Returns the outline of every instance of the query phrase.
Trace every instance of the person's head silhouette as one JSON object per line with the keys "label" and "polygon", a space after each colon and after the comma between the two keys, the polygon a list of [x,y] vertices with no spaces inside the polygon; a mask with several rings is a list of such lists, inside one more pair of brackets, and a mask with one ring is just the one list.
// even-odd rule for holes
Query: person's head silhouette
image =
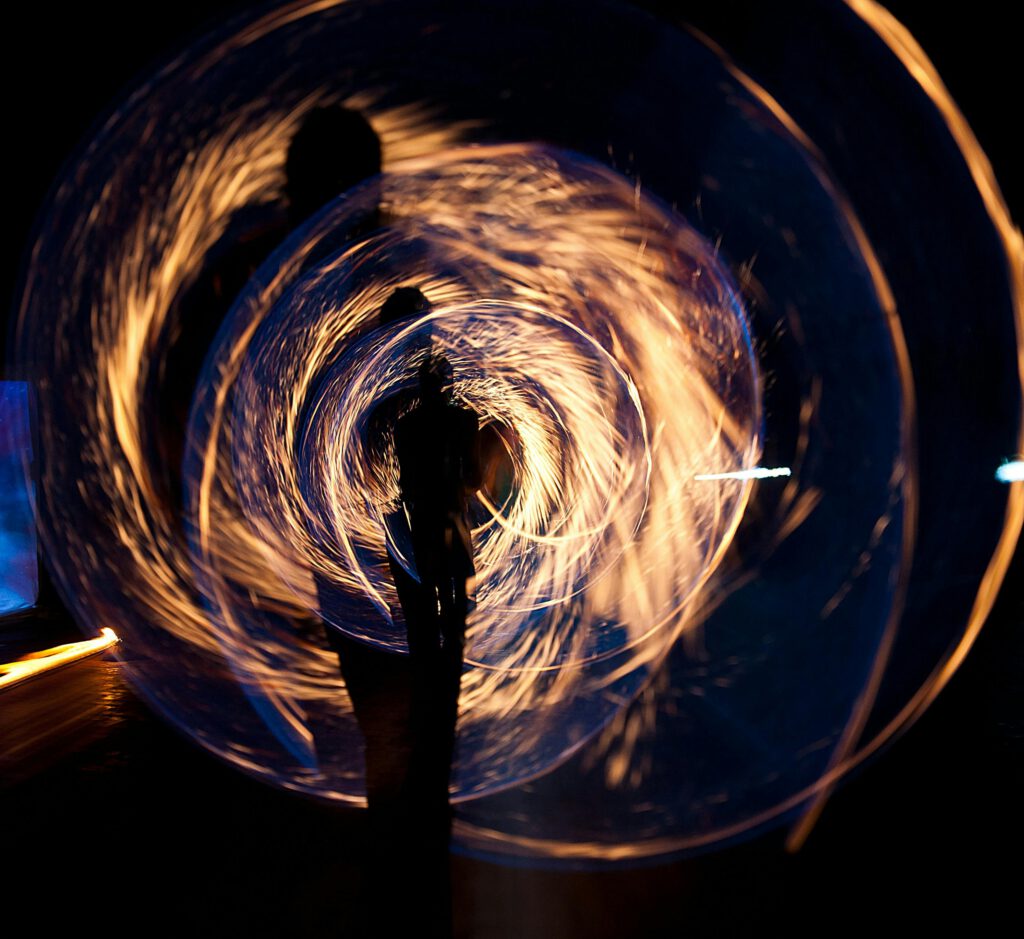
{"label": "person's head silhouette", "polygon": [[380,309],[379,316],[380,325],[387,325],[406,318],[423,316],[431,312],[431,304],[422,291],[414,287],[399,287],[392,292]]}
{"label": "person's head silhouette", "polygon": [[380,173],[382,160],[380,140],[367,119],[356,111],[340,106],[315,108],[307,115],[292,141],[287,155],[285,192],[289,203],[289,213],[294,224],[303,221],[332,199],[356,185]]}
{"label": "person's head silhouette", "polygon": [[427,355],[421,364],[418,371],[421,399],[425,402],[447,401],[452,394],[453,372],[450,364],[444,355]]}

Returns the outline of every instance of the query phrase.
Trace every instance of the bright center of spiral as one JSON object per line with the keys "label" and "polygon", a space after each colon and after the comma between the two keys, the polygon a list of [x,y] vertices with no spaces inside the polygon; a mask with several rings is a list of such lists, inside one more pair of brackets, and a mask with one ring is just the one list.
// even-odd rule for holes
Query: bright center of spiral
{"label": "bright center of spiral", "polygon": [[[546,609],[574,598],[618,560],[627,542],[618,535],[637,531],[647,501],[650,466],[646,429],[635,387],[604,348],[567,320],[522,303],[486,301],[443,308],[399,330],[375,330],[338,360],[313,409],[303,448],[303,466],[308,466],[307,491],[326,495],[323,511],[332,519],[332,530],[365,587],[389,615],[391,611],[374,589],[375,542],[359,535],[367,528],[386,532],[389,552],[415,578],[407,517],[401,507],[392,426],[381,426],[385,441],[369,441],[370,427],[382,403],[413,396],[418,363],[425,354],[443,355],[452,368],[455,397],[478,414],[484,427],[503,427],[502,450],[485,461],[485,477],[492,479],[471,506],[478,587],[470,628],[475,656],[485,661],[500,660],[532,620],[544,619]],[[503,505],[496,504],[493,476],[504,468],[510,477]]]}
{"label": "bright center of spiral", "polygon": [[[508,147],[447,152],[395,170],[328,208],[275,259],[238,308],[237,330],[211,364],[211,373],[224,376],[228,361],[241,362],[231,395],[231,461],[238,499],[265,552],[305,605],[354,638],[388,649],[405,650],[405,626],[390,567],[395,562],[416,577],[394,451],[393,426],[374,417],[415,397],[418,364],[428,353],[443,355],[452,367],[455,397],[477,414],[492,443],[491,477],[471,503],[476,580],[475,603],[467,624],[467,663],[511,675],[573,669],[625,655],[645,660],[680,626],[690,597],[713,569],[739,516],[749,483],[735,478],[696,482],[696,474],[737,472],[756,464],[760,423],[755,369],[739,297],[710,245],[684,221],[605,168],[549,148]],[[418,319],[380,324],[379,309],[393,290],[405,286],[422,290],[434,311]],[[361,235],[379,211],[387,224]]]}

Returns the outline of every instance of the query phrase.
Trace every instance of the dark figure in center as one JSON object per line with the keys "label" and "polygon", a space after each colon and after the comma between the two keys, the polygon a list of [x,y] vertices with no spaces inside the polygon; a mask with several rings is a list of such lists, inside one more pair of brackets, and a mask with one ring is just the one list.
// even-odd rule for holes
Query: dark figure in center
{"label": "dark figure in center", "polygon": [[467,498],[480,487],[479,421],[475,412],[452,401],[450,366],[445,358],[428,356],[419,369],[419,401],[396,423],[395,446],[400,472],[401,497],[409,522],[415,564],[419,579],[416,610],[405,609],[410,657],[413,672],[412,749],[408,782],[411,801],[420,817],[437,819],[437,836],[447,838],[449,823],[448,794],[469,601],[467,583],[474,571]]}
{"label": "dark figure in center", "polygon": [[[374,850],[370,888],[377,914],[395,925],[413,910],[421,936],[451,936],[451,892],[448,850],[451,822],[448,792],[453,756],[469,599],[467,582],[474,572],[468,500],[480,485],[479,422],[476,413],[453,402],[451,369],[445,358],[429,355],[428,339],[419,350],[418,386],[382,400],[368,416],[364,437],[371,461],[386,461],[392,448],[399,467],[401,505],[389,525],[408,523],[414,575],[389,551],[389,566],[406,626],[409,656],[398,656],[367,646],[329,626],[326,634],[336,654],[365,743],[366,788]],[[378,328],[395,329],[430,312],[429,300],[414,286],[395,289],[379,312]],[[396,878],[406,884],[408,908],[394,909],[390,893]]]}

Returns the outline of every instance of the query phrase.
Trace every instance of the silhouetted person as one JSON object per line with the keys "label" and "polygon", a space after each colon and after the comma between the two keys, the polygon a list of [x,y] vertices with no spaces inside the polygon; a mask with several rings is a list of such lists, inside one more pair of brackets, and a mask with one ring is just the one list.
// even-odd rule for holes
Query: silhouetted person
{"label": "silhouetted person", "polygon": [[[478,421],[474,412],[453,403],[447,362],[429,356],[429,337],[417,353],[425,359],[418,373],[418,388],[400,391],[377,404],[365,422],[365,443],[371,461],[384,461],[392,444],[399,464],[402,512],[408,520],[416,577],[389,551],[389,564],[405,623],[410,655],[402,656],[368,646],[327,625],[327,639],[335,652],[364,741],[365,779],[373,850],[370,869],[372,906],[378,910],[380,931],[388,932],[389,916],[414,916],[420,936],[446,936],[451,934],[451,895],[448,847],[451,819],[448,790],[454,744],[468,599],[467,582],[473,571],[467,497],[479,485]],[[429,314],[431,307],[423,293],[412,286],[395,289],[379,311],[378,328],[402,329],[404,323]],[[394,883],[402,883],[403,908],[394,907]]]}
{"label": "silhouetted person", "polygon": [[[371,459],[382,463],[387,456],[384,451],[395,432],[401,415],[415,405],[418,399],[416,391],[403,391],[389,397],[375,406],[367,420],[366,437],[367,448]],[[431,305],[423,293],[416,287],[405,286],[394,289],[378,312],[378,326],[399,328],[404,322],[417,319],[430,313]],[[406,623],[407,632],[415,634],[427,602],[425,589],[418,580],[409,574],[399,560],[389,552],[388,557],[390,571]]]}
{"label": "silhouetted person", "polygon": [[396,454],[400,470],[401,499],[409,516],[414,556],[420,581],[427,595],[429,618],[408,626],[410,651],[414,658],[427,658],[449,650],[461,656],[468,605],[466,585],[474,570],[468,514],[468,495],[479,487],[478,418],[474,411],[456,405],[451,398],[451,368],[443,357],[428,357],[419,368],[420,397],[415,407],[399,419],[395,433]]}
{"label": "silhouetted person", "polygon": [[[339,106],[311,109],[291,142],[286,160],[285,204],[252,206],[234,215],[224,236],[211,252],[208,265],[175,304],[173,322],[168,325],[174,334],[161,367],[153,370],[153,386],[148,390],[155,398],[157,422],[151,444],[165,472],[164,487],[169,504],[179,516],[182,503],[181,469],[189,411],[204,360],[227,313],[252,275],[289,234],[334,198],[381,172],[381,148],[379,139],[367,119],[355,111]],[[380,224],[380,212],[372,212],[350,233],[353,237]]]}
{"label": "silhouetted person", "polygon": [[411,671],[410,760],[405,780],[403,805],[408,835],[403,873],[410,888],[406,894],[419,909],[421,934],[443,936],[451,934],[451,895],[448,853],[451,819],[448,793],[455,736],[468,604],[467,580],[475,573],[467,498],[480,484],[478,415],[452,401],[450,367],[444,358],[428,356],[419,369],[419,394],[414,406],[400,417],[394,430],[395,450],[399,466],[401,498],[408,519],[418,584],[403,595]]}
{"label": "silhouetted person", "polygon": [[[438,589],[451,565],[430,568],[427,582],[413,578],[392,558],[391,568],[409,632],[410,649],[433,632],[438,638],[437,649],[424,639],[425,655],[393,656],[346,637],[331,626],[311,620],[304,628],[325,629],[330,646],[335,650],[365,742],[367,793],[378,869],[371,875],[380,901],[395,902],[387,893],[395,867],[417,882],[403,893],[422,922],[421,935],[450,934],[447,837],[449,822],[447,798],[465,616],[465,580],[446,593],[443,633]],[[178,298],[169,327],[174,336],[148,393],[155,397],[157,420],[150,442],[166,471],[163,483],[169,504],[180,511],[182,499],[181,467],[190,406],[204,360],[226,315],[252,275],[294,230],[336,197],[381,172],[381,141],[363,116],[342,106],[312,109],[291,141],[285,164],[284,203],[256,205],[236,214],[195,282]],[[429,311],[424,295],[414,288],[401,288],[393,293],[380,312],[380,324],[385,327]],[[415,392],[382,403],[370,421],[372,439],[382,427],[395,432],[402,414],[418,405]],[[353,240],[387,223],[379,208],[370,208],[338,237]],[[425,538],[431,526],[417,523],[413,536]],[[414,712],[426,719],[413,725]]]}
{"label": "silhouetted person", "polygon": [[444,358],[428,357],[419,369],[420,397],[416,406],[399,420],[395,433],[396,453],[400,470],[401,497],[409,518],[414,558],[424,596],[423,615],[407,622],[409,648],[414,672],[414,701],[424,705],[414,711],[414,736],[410,784],[418,804],[428,806],[434,801],[447,816],[447,792],[453,748],[468,609],[467,581],[475,574],[467,498],[480,486],[479,421],[475,412],[452,402],[450,366]]}
{"label": "silhouetted person", "polygon": [[[339,667],[353,706],[354,714],[363,736],[366,795],[374,842],[380,849],[382,866],[393,862],[387,855],[402,854],[410,834],[408,780],[413,746],[412,713],[414,708],[411,658],[389,653],[349,637],[328,623],[324,625],[329,645],[338,654]],[[383,461],[402,414],[412,408],[418,399],[415,391],[408,389],[377,403],[366,421],[365,442],[371,461]],[[427,592],[421,583],[389,552],[388,563],[408,632],[417,635],[416,625],[428,609]],[[430,312],[430,304],[419,289],[402,286],[391,293],[378,314],[378,328],[401,328],[402,323]],[[324,619],[330,619],[328,590],[318,587]]]}

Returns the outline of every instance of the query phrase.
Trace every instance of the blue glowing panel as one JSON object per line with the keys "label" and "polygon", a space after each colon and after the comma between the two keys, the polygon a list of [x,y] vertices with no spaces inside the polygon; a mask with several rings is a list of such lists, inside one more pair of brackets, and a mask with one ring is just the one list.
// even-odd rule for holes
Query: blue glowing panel
{"label": "blue glowing panel", "polygon": [[0,382],[0,616],[34,607],[38,594],[37,544],[34,511],[35,492],[32,477],[33,454],[30,428],[29,385],[23,382]]}

